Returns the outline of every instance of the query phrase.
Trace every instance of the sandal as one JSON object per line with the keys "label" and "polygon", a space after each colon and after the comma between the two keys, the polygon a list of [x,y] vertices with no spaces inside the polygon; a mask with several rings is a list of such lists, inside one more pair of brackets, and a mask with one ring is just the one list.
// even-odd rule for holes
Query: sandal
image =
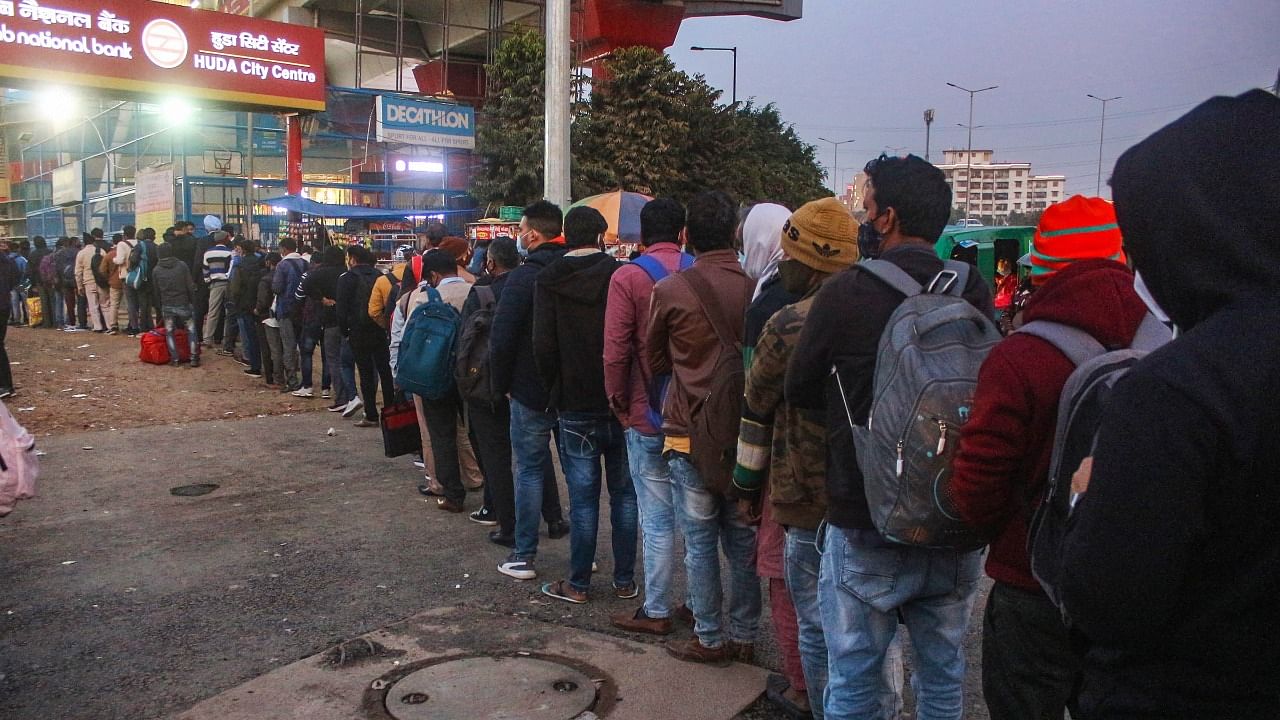
{"label": "sandal", "polygon": [[542,585],[541,590],[543,594],[553,598],[576,604],[583,604],[587,602],[588,598],[587,594],[576,590],[569,584],[567,580],[559,580],[552,583],[547,583]]}

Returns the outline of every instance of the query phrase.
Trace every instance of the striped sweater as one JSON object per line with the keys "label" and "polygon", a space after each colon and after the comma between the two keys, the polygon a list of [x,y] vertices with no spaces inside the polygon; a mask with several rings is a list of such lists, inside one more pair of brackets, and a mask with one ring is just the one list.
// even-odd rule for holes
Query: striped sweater
{"label": "striped sweater", "polygon": [[230,268],[233,251],[228,245],[214,245],[205,252],[202,260],[204,282],[208,284],[213,282],[228,281],[230,274]]}

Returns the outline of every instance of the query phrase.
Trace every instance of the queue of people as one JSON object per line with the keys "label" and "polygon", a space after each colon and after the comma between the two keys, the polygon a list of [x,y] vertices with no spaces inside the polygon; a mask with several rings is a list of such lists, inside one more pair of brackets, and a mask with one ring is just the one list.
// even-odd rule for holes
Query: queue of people
{"label": "queue of people", "polygon": [[[1123,154],[1111,179],[1115,203],[1079,195],[1046,209],[1036,230],[1027,281],[1001,266],[996,291],[976,269],[937,257],[934,246],[952,210],[952,195],[942,171],[915,155],[868,162],[862,222],[831,197],[791,209],[772,203],[742,205],[720,191],[652,200],[640,211],[641,253],[625,264],[602,252],[606,221],[595,209],[535,202],[524,209],[518,239],[495,238],[472,276],[468,245],[436,229],[383,273],[365,247],[309,249],[287,240],[270,253],[208,219],[206,248],[181,223],[157,250],[153,232],[127,227],[115,243],[61,239],[29,262],[55,269],[33,286],[70,323],[84,297],[86,328],[115,332],[116,278],[129,308],[126,331],[186,327],[198,365],[197,342],[238,358],[246,374],[300,397],[322,397],[360,428],[379,427],[379,412],[413,397],[422,450],[418,490],[448,514],[467,512],[468,490],[483,490],[483,504],[469,515],[503,551],[496,570],[562,602],[588,604],[601,592],[637,603],[610,619],[621,630],[667,637],[683,622],[693,636],[665,644],[673,658],[716,666],[754,660],[766,593],[782,667],[767,695],[792,718],[897,718],[910,691],[919,718],[961,718],[965,707],[966,640],[984,569],[994,583],[982,616],[982,690],[992,718],[1272,718],[1280,698],[1279,539],[1270,523],[1280,511],[1280,484],[1264,455],[1268,431],[1280,425],[1272,398],[1280,391],[1276,306],[1280,180],[1280,99],[1261,91],[1207,102]],[[1105,375],[1085,420],[1066,412],[1084,370]],[[538,555],[544,522],[550,539],[569,538],[568,566],[548,569]],[[421,378],[432,336],[451,344],[450,363]],[[611,563],[597,562],[601,501],[608,495]],[[0,255],[0,290],[15,288],[19,264]],[[568,494],[568,516],[561,510],[556,459]],[[89,270],[106,263],[106,290]],[[1123,365],[1088,364],[1126,352]]]}

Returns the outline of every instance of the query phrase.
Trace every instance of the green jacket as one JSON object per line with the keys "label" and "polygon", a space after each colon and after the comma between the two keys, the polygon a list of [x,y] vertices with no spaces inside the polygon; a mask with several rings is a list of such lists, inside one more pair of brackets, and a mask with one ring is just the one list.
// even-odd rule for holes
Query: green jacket
{"label": "green jacket", "polygon": [[766,478],[770,487],[773,517],[781,525],[815,530],[825,515],[826,429],[821,412],[791,407],[784,402],[783,391],[787,364],[813,301],[814,293],[810,292],[804,299],[777,312],[766,324],[756,345],[753,360],[746,374],[744,414],[742,418],[733,481],[740,497],[751,497],[762,491]]}

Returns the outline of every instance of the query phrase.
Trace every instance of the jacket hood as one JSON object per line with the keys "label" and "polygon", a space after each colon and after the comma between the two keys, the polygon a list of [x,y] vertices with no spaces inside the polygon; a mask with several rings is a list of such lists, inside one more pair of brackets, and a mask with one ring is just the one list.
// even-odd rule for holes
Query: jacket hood
{"label": "jacket hood", "polygon": [[571,300],[588,305],[603,304],[606,299],[611,276],[620,266],[615,260],[603,252],[582,256],[563,256],[549,265],[538,275],[537,284],[551,292]]}
{"label": "jacket hood", "polygon": [[1023,311],[1024,321],[1049,320],[1084,330],[1108,348],[1120,348],[1128,345],[1147,311],[1147,307],[1134,289],[1134,275],[1125,265],[1111,260],[1094,259],[1077,262],[1054,274],[1030,296]]}
{"label": "jacket hood", "polygon": [[1125,152],[1117,162],[1111,182],[1118,220],[1127,250],[1153,297],[1179,327],[1185,331],[1236,300],[1263,294],[1269,303],[1280,286],[1280,131],[1280,98],[1258,89],[1236,97],[1214,97]]}
{"label": "jacket hood", "polygon": [[174,268],[180,262],[178,258],[171,256],[159,260],[156,265],[157,268],[166,268],[164,269]]}
{"label": "jacket hood", "polygon": [[568,250],[563,244],[555,243],[545,243],[530,252],[522,264],[534,266],[540,269],[549,265],[564,254]]}
{"label": "jacket hood", "polygon": [[255,254],[246,255],[242,257],[239,262],[239,268],[246,270],[257,270],[265,267],[264,259]]}

